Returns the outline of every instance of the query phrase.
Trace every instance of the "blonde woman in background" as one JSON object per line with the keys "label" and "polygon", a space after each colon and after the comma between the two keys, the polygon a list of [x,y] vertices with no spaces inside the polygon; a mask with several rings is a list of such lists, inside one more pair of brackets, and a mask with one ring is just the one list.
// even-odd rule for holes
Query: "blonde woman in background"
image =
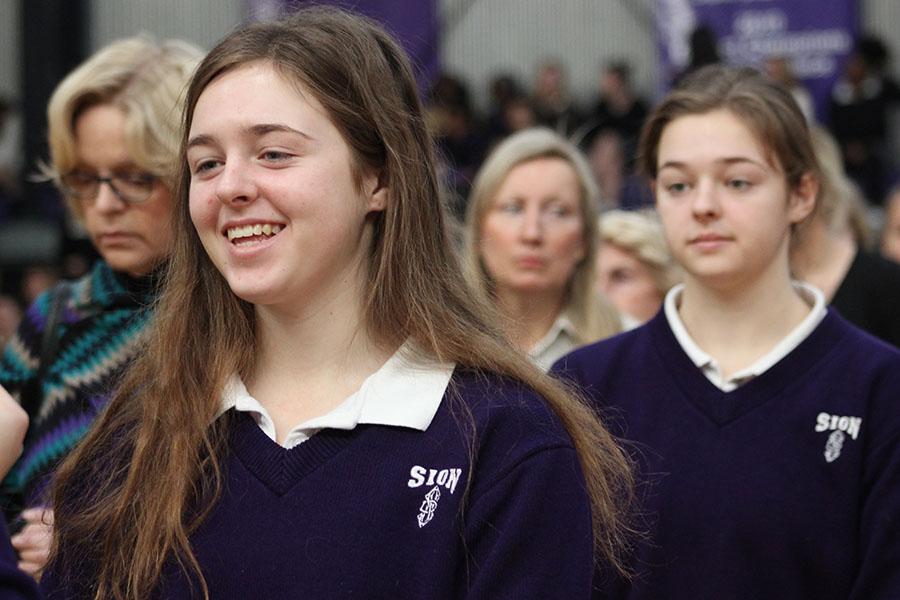
{"label": "blonde woman in background", "polygon": [[600,244],[597,255],[597,287],[622,315],[624,327],[630,329],[647,321],[655,315],[662,305],[665,293],[680,280],[678,268],[672,258],[666,243],[660,222],[654,211],[631,211],[613,210],[603,214],[599,219]]}
{"label": "blonde woman in background", "polygon": [[181,95],[202,52],[181,41],[158,42],[146,37],[133,37],[108,44],[68,75],[55,89],[48,106],[48,137],[51,161],[43,170],[64,195],[70,213],[83,225],[101,258],[83,278],[59,284],[35,300],[0,357],[0,382],[31,418],[22,456],[3,480],[2,506],[16,534],[12,539],[19,556],[19,567],[30,574],[39,576],[48,556],[52,513],[44,510],[47,486],[58,465],[87,433],[106,404],[123,371],[132,360],[148,324],[161,269],[171,250],[173,192],[178,160],[178,137]]}
{"label": "blonde woman in background", "polygon": [[614,309],[595,292],[594,273],[597,242],[596,228],[598,193],[586,161],[575,147],[557,134],[547,129],[535,128],[515,134],[500,144],[484,163],[475,180],[467,209],[464,248],[464,271],[469,284],[475,293],[494,302],[502,317],[508,338],[545,371],[558,359],[576,347],[607,337],[621,330],[621,321]]}
{"label": "blonde woman in background", "polygon": [[825,130],[813,126],[811,132],[812,144],[822,171],[819,207],[812,219],[800,227],[792,242],[791,253],[791,267],[796,277],[821,289],[828,303],[839,311],[850,322],[885,341],[900,347],[900,316],[897,312],[897,306],[900,301],[900,266],[866,249],[869,234],[865,214],[865,202],[858,189],[845,173],[837,144]]}

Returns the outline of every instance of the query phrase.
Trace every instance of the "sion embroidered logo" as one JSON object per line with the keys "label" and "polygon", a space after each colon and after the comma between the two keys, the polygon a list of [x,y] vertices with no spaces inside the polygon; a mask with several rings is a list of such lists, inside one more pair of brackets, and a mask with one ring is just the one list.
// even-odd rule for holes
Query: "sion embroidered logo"
{"label": "sion embroidered logo", "polygon": [[815,430],[817,432],[832,431],[825,444],[824,455],[826,462],[831,463],[835,461],[840,455],[847,435],[856,440],[859,434],[862,421],[860,417],[832,415],[828,413],[822,412],[817,415]]}
{"label": "sion embroidered logo", "polygon": [[408,487],[415,488],[425,485],[433,487],[426,493],[417,516],[417,521],[420,529],[433,519],[441,494],[441,487],[445,488],[450,494],[454,493],[462,472],[461,468],[441,469],[431,469],[417,465],[410,468],[410,478],[407,483]]}

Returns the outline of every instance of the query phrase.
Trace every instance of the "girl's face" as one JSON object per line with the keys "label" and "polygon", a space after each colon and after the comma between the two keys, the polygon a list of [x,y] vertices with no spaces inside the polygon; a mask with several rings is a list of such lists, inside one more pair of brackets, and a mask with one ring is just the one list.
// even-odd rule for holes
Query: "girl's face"
{"label": "girl's face", "polygon": [[554,293],[563,294],[576,266],[585,256],[583,231],[584,225],[580,202],[580,188],[574,169],[565,161],[558,158],[538,158],[519,164],[510,171],[498,189],[483,221],[480,234],[480,252],[486,271],[498,289],[515,293]]}
{"label": "girl's face", "polygon": [[190,214],[204,248],[235,294],[253,304],[283,308],[291,312],[316,303],[325,306],[336,298],[360,293],[371,237],[368,213],[383,210],[387,191],[378,185],[378,176],[364,173],[360,187],[353,176],[351,150],[312,93],[302,93],[265,63],[254,63],[229,71],[212,81],[198,98],[190,128],[187,156],[191,177],[189,192]]}
{"label": "girl's face", "polygon": [[631,252],[612,243],[603,243],[597,254],[597,282],[599,291],[613,304],[618,311],[631,317],[640,322],[645,322],[654,316],[661,306],[663,298],[657,287],[650,269]]}
{"label": "girl's face", "polygon": [[658,209],[672,254],[685,270],[686,281],[693,280],[707,287],[724,288],[751,284],[778,270],[787,271],[787,255],[791,225],[801,221],[813,210],[817,188],[811,176],[805,176],[796,190],[789,190],[785,175],[780,166],[771,164],[767,152],[751,131],[731,111],[717,110],[709,113],[682,116],[674,120],[664,129],[659,143],[657,177],[654,183]]}
{"label": "girl's face", "polygon": [[[94,196],[88,194],[77,200],[82,221],[94,245],[103,258],[113,269],[137,277],[147,274],[164,260],[171,248],[172,237],[171,224],[172,198],[168,189],[160,182],[149,183],[149,196],[139,202],[130,202],[119,195],[128,195],[128,181],[146,179],[147,174],[135,164],[127,147],[125,135],[125,114],[118,108],[105,103],[87,109],[77,118],[74,128],[77,165],[70,174],[88,181],[93,177],[114,178],[111,182],[100,183]],[[111,186],[117,186],[118,195]]]}

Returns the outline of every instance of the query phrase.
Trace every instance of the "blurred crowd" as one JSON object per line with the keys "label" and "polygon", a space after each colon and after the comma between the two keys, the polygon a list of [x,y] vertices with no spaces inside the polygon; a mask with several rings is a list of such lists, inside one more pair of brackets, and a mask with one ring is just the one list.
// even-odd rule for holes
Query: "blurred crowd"
{"label": "blurred crowd", "polygon": [[[468,81],[451,73],[439,73],[426,96],[426,114],[440,153],[448,205],[461,224],[475,177],[490,152],[513,133],[536,127],[547,127],[567,139],[585,156],[598,191],[598,210],[652,211],[653,199],[647,180],[635,171],[637,139],[652,102],[635,88],[631,63],[625,58],[608,61],[599,69],[594,97],[576,98],[568,81],[565,60],[550,57],[538,65],[530,82],[509,73],[499,73],[488,83],[487,105],[482,110]],[[817,110],[809,93],[793,73],[790,62],[782,56],[770,56],[759,68],[769,77],[788,88],[810,122],[835,141],[853,198],[855,230],[860,247],[877,250],[891,260],[900,261],[900,190],[897,159],[892,150],[898,147],[891,115],[900,113],[900,86],[891,75],[891,51],[881,39],[867,35],[859,38],[825,107]],[[12,334],[24,308],[59,279],[73,279],[85,274],[98,256],[77,222],[67,216],[57,192],[49,182],[42,183],[41,202],[22,203],[22,179],[33,180],[38,165],[23,165],[15,149],[20,127],[17,108],[10,100],[0,100],[0,232],[22,219],[47,224],[59,233],[60,243],[56,259],[4,260],[0,255],[0,344]],[[671,84],[704,65],[721,62],[714,35],[702,26],[692,34],[690,62]]]}

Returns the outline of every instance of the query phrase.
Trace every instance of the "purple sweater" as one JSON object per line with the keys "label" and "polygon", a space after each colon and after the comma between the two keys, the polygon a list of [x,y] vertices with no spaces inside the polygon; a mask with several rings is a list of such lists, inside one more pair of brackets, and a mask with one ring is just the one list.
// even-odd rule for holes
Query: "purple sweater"
{"label": "purple sweater", "polygon": [[763,374],[727,394],[712,384],[682,351],[662,312],[641,328],[574,352],[555,364],[556,372],[579,383],[604,411],[616,435],[627,440],[640,469],[641,490],[648,539],[636,550],[636,582],[612,591],[609,597],[634,599],[728,599],[795,598],[876,600],[900,598],[900,352],[857,329],[832,311],[802,344]]}
{"label": "purple sweater", "polygon": [[[534,392],[508,381],[458,369],[434,419],[426,431],[364,424],[351,431],[324,430],[290,451],[272,442],[247,414],[230,414],[233,424],[225,489],[211,515],[191,539],[212,598],[559,598],[587,598],[591,596],[592,548],[590,509],[577,456],[569,438],[546,404]],[[83,593],[90,573],[62,573],[51,567],[40,584],[47,598],[69,598]],[[173,566],[165,572],[158,596],[173,599],[189,598],[198,585]],[[470,409],[477,434],[471,447],[470,424],[461,405]]]}

